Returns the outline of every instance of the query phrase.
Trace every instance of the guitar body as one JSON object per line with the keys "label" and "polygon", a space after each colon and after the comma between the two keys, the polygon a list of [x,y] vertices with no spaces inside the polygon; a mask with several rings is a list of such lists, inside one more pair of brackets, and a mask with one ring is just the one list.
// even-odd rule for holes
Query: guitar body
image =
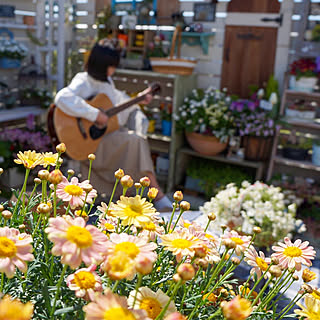
{"label": "guitar body", "polygon": [[[99,131],[100,137],[96,138],[92,131],[93,123],[83,118],[77,118],[68,115],[55,106],[53,116],[54,128],[59,142],[65,143],[66,147],[66,152],[69,157],[75,160],[86,160],[89,154],[95,153],[101,140],[104,136],[104,135],[119,129],[118,118],[115,116],[110,117],[108,121],[108,127]],[[113,107],[112,103],[106,94],[99,94],[92,99],[87,101],[88,104],[103,111],[105,111]]]}

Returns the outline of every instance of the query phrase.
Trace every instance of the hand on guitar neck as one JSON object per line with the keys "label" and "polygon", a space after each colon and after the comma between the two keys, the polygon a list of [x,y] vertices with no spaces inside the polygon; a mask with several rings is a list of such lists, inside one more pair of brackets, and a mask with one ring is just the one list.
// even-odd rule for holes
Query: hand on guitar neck
{"label": "hand on guitar neck", "polygon": [[99,112],[95,122],[96,126],[98,126],[100,128],[106,127],[108,122],[109,118],[104,112],[100,111]]}

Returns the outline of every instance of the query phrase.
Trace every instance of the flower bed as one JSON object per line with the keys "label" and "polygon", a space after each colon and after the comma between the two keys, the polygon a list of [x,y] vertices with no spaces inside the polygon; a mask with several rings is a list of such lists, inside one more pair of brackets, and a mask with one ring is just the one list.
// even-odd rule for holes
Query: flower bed
{"label": "flower bed", "polygon": [[[156,188],[148,188],[147,199],[142,197],[145,188],[150,186],[150,179],[144,176],[137,184],[120,169],[115,172],[115,189],[119,184],[124,193],[117,202],[101,203],[94,214],[92,210],[97,193],[90,183],[90,169],[88,179],[80,182],[71,169],[65,177],[59,169],[62,162],[60,157],[66,147],[60,143],[55,154],[43,154],[32,151],[19,152],[14,162],[25,167],[26,176],[39,165],[47,168],[39,171],[31,195],[26,195],[26,178],[15,204],[1,203],[0,208],[2,226],[0,230],[0,270],[1,274],[0,287],[5,296],[0,300],[0,314],[2,318],[12,320],[18,314],[20,320],[37,319],[141,320],[208,319],[281,319],[288,314],[297,301],[305,296],[306,308],[294,312],[304,317],[319,310],[319,292],[306,283],[315,279],[315,274],[307,269],[302,274],[304,283],[294,299],[284,308],[277,311],[279,294],[300,277],[302,265],[311,266],[315,253],[312,247],[300,240],[292,242],[286,237],[271,249],[275,251],[269,258],[254,249],[255,238],[264,230],[254,226],[251,234],[242,235],[223,226],[221,236],[210,234],[207,230],[210,224],[215,224],[215,214],[209,213],[205,227],[183,220],[182,214],[190,209],[190,204],[183,200],[182,191],[175,191],[173,212],[168,223],[160,218],[152,203],[158,192]],[[235,269],[243,259],[252,269],[246,282],[240,287],[232,276]],[[134,185],[137,193],[134,197],[126,197],[127,190]],[[265,276],[267,280],[259,292],[254,291]],[[95,159],[95,155],[88,155],[90,163]],[[179,205],[178,217],[174,220],[174,214]],[[37,187],[42,188],[38,194]]]}

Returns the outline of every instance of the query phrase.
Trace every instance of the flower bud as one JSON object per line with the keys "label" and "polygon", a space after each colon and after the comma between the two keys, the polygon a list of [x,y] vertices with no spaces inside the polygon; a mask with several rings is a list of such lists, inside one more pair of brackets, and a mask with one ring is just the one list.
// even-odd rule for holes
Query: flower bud
{"label": "flower bud", "polygon": [[222,230],[223,233],[227,228],[227,225],[223,224],[220,225],[220,226]]}
{"label": "flower bud", "polygon": [[120,181],[121,185],[125,188],[130,188],[132,187],[134,182],[133,181],[130,175],[124,175],[121,179]]}
{"label": "flower bud", "polygon": [[137,259],[136,260],[136,267],[135,265],[137,272],[138,272],[143,275],[146,275],[151,273],[153,269],[153,262],[149,259],[146,257],[141,257]]}
{"label": "flower bud", "polygon": [[97,158],[96,157],[94,154],[89,154],[88,156],[88,160],[93,161]]}
{"label": "flower bud", "polygon": [[60,157],[57,162],[58,162],[59,165],[62,165],[63,161],[62,157],[61,159]]}
{"label": "flower bud", "polygon": [[184,211],[188,211],[190,208],[190,203],[186,201],[182,201],[180,204],[180,208]]}
{"label": "flower bud", "polygon": [[70,176],[70,177],[74,175],[75,173],[73,169],[69,169],[67,172],[68,176]]}
{"label": "flower bud", "polygon": [[199,265],[200,266],[201,266],[203,270],[206,270],[208,268],[209,264],[209,262],[205,259],[199,259],[198,263]]}
{"label": "flower bud", "polygon": [[3,210],[5,211],[1,211],[3,212],[1,213],[3,218],[6,220],[7,220],[11,219],[12,215],[12,213],[8,210]]}
{"label": "flower bud", "polygon": [[26,227],[24,224],[20,224],[18,228],[22,231],[24,231]]}
{"label": "flower bud", "polygon": [[299,280],[299,276],[295,274],[292,276],[292,278],[294,281],[298,281]]}
{"label": "flower bud", "polygon": [[196,257],[203,258],[206,256],[207,252],[206,248],[203,246],[199,247],[198,247],[194,249],[195,255]]}
{"label": "flower bud", "polygon": [[149,177],[145,176],[144,178],[143,176],[140,180],[140,184],[144,187],[149,187],[151,182],[150,181]]}
{"label": "flower bud", "polygon": [[49,175],[48,181],[53,184],[56,185],[62,182],[63,178],[63,174],[62,173],[59,169],[54,169],[56,170],[51,171]]}
{"label": "flower bud", "polygon": [[316,279],[316,273],[311,271],[312,270],[306,269],[304,269],[302,274],[302,278],[305,283],[309,282],[315,279]]}
{"label": "flower bud", "polygon": [[301,289],[305,292],[311,294],[313,292],[313,288],[309,285],[305,283],[301,285]]}
{"label": "flower bud", "polygon": [[253,232],[256,234],[260,234],[262,230],[261,229],[260,227],[256,226],[253,228]]}
{"label": "flower bud", "polygon": [[183,263],[178,267],[177,272],[179,276],[180,276],[182,280],[191,280],[195,275],[195,270],[193,266],[191,264],[187,263]]}
{"label": "flower bud", "polygon": [[240,259],[236,257],[233,257],[231,260],[231,262],[235,265],[239,265],[240,263]]}
{"label": "flower bud", "polygon": [[174,274],[172,278],[174,282],[180,282],[178,281],[182,280],[180,276],[178,275],[180,274],[175,273],[177,274]]}
{"label": "flower bud", "polygon": [[232,249],[236,248],[236,244],[233,240],[226,238],[228,239],[224,239],[223,244],[227,247],[225,248]]}
{"label": "flower bud", "polygon": [[123,170],[119,168],[117,171],[115,171],[114,175],[116,179],[120,180],[124,175],[124,171]]}
{"label": "flower bud", "polygon": [[277,278],[281,276],[282,275],[282,271],[280,267],[276,265],[272,265],[269,270],[270,274],[273,276]]}
{"label": "flower bud", "polygon": [[277,265],[279,264],[279,259],[276,257],[271,257],[271,260],[272,264]]}
{"label": "flower bud", "polygon": [[244,319],[248,318],[252,311],[251,306],[251,302],[246,299],[239,296],[236,296],[235,298],[228,302],[221,303],[221,306],[225,319],[229,320],[233,320]]}
{"label": "flower bud", "polygon": [[208,218],[210,221],[214,221],[216,218],[216,216],[214,212],[210,212],[208,215]]}
{"label": "flower bud", "polygon": [[150,200],[152,200],[156,198],[158,193],[158,189],[153,187],[151,188],[149,188],[147,195]]}
{"label": "flower bud", "polygon": [[187,318],[183,316],[183,315],[178,312],[175,312],[168,315],[168,316],[163,319],[165,320],[187,320]]}
{"label": "flower bud", "polygon": [[177,202],[182,201],[183,199],[183,195],[182,191],[176,191],[173,196],[173,199]]}
{"label": "flower bud", "polygon": [[47,181],[49,177],[49,171],[47,170],[40,170],[38,173],[38,177],[42,180],[43,180]]}
{"label": "flower bud", "polygon": [[38,185],[41,183],[41,179],[37,178],[34,178],[34,182],[37,186]]}
{"label": "flower bud", "polygon": [[66,150],[66,145],[64,143],[60,143],[60,144],[56,146],[56,151],[61,154],[62,152],[63,154]]}
{"label": "flower bud", "polygon": [[4,207],[1,203],[0,206],[0,214],[4,209]]}
{"label": "flower bud", "polygon": [[134,187],[138,190],[143,186],[138,182],[139,183],[134,183]]}
{"label": "flower bud", "polygon": [[87,193],[91,192],[93,190],[93,186],[92,185],[88,183],[89,184],[86,184],[81,188]]}
{"label": "flower bud", "polygon": [[4,171],[3,168],[0,168],[0,175],[2,175]]}
{"label": "flower bud", "polygon": [[45,214],[50,213],[51,209],[49,205],[48,207],[48,205],[44,203],[40,203],[37,208],[37,212],[41,214]]}

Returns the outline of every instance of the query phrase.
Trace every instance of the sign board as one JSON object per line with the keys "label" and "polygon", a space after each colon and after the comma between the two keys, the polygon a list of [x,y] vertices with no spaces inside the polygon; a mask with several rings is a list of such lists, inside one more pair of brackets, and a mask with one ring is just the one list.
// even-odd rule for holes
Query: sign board
{"label": "sign board", "polygon": [[14,14],[15,8],[15,6],[7,5],[0,5],[0,17],[6,17],[11,18],[15,17],[15,12]]}
{"label": "sign board", "polygon": [[216,3],[194,3],[194,14],[193,21],[197,21],[198,22],[203,21],[203,22],[207,21],[210,22],[215,21],[216,5]]}

